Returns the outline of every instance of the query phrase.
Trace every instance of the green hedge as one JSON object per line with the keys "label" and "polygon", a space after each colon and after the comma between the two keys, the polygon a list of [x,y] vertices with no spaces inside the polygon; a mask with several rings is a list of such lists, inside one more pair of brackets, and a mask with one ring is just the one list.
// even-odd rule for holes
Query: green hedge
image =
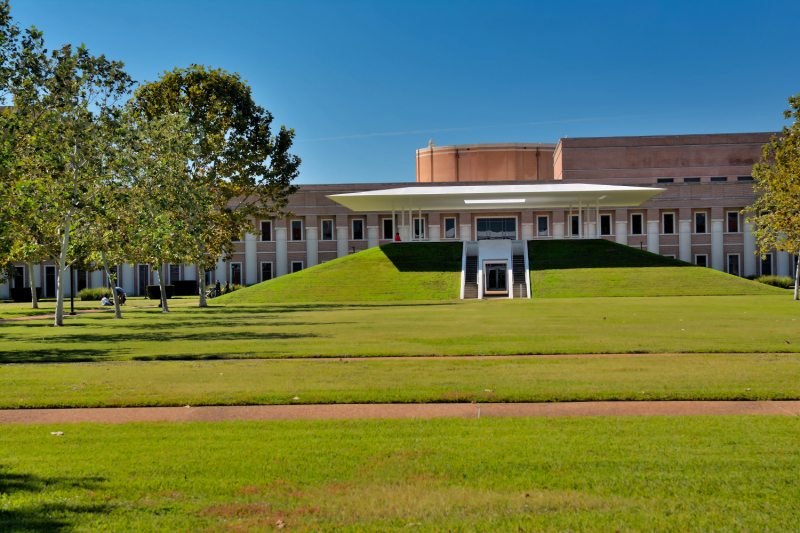
{"label": "green hedge", "polygon": [[754,281],[765,284],[781,288],[788,289],[794,289],[794,281],[792,277],[786,276],[781,277],[777,276],[773,276],[762,276],[754,278]]}
{"label": "green hedge", "polygon": [[97,301],[101,300],[103,296],[107,296],[110,300],[112,296],[111,288],[100,287],[98,288],[84,288],[77,294],[81,301]]}
{"label": "green hedge", "polygon": [[[154,300],[160,300],[161,296],[160,285],[150,285],[146,287],[147,298]],[[174,296],[175,290],[174,285],[165,285],[166,293],[166,298],[170,299]]]}

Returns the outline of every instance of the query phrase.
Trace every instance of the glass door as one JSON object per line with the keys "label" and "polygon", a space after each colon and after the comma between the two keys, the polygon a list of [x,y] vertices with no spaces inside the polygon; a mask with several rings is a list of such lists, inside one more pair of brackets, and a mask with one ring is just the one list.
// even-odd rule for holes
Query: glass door
{"label": "glass door", "polygon": [[508,294],[507,279],[507,263],[497,263],[495,264],[486,264],[484,268],[485,274],[485,294],[492,295]]}

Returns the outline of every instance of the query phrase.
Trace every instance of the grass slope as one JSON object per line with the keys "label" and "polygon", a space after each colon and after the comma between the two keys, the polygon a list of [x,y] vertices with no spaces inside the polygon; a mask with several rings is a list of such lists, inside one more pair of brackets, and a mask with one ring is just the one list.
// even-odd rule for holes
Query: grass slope
{"label": "grass slope", "polygon": [[617,400],[780,400],[800,399],[800,355],[685,355],[677,357],[651,356],[578,359],[417,359],[383,360],[367,359],[269,360],[108,362],[81,364],[6,365],[2,370],[3,393],[0,397],[0,409],[25,408],[246,405],[377,403],[528,402]]}
{"label": "grass slope", "polygon": [[543,298],[647,296],[695,296],[785,294],[785,290],[769,286],[707,268],[698,267],[687,263],[602,239],[594,240],[558,240],[529,242],[529,257],[532,298]]}
{"label": "grass slope", "polygon": [[800,518],[798,419],[790,416],[731,417],[387,420],[260,422],[94,424],[7,426],[0,433],[0,531],[99,531],[278,531],[415,531],[493,531],[713,531],[717,532],[796,531]]}
{"label": "grass slope", "polygon": [[0,363],[90,361],[117,359],[278,358],[305,356],[327,357],[391,355],[484,355],[562,353],[800,352],[800,306],[787,295],[775,296],[679,297],[649,298],[622,298],[511,300],[482,300],[434,302],[275,304],[217,306],[203,309],[192,306],[173,306],[170,314],[164,315],[154,308],[128,308],[122,321],[114,320],[112,313],[83,314],[70,319],[65,328],[52,328],[47,320],[7,323],[0,326]]}
{"label": "grass slope", "polygon": [[362,301],[433,300],[459,299],[462,252],[462,243],[396,243],[373,248],[345,257],[336,259],[296,273],[280,277],[224,296],[219,301],[229,303]]}

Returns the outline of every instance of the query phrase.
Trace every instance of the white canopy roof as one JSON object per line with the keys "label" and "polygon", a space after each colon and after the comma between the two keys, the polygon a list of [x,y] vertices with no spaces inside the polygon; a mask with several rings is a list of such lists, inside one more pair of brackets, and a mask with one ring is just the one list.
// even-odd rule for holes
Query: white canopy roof
{"label": "white canopy roof", "polygon": [[487,209],[493,210],[508,209],[566,208],[580,204],[594,206],[598,203],[602,207],[636,207],[666,190],[661,188],[579,184],[548,184],[543,185],[483,185],[469,186],[409,187],[330,195],[330,199],[356,212],[383,212],[410,208],[426,211],[453,211]]}

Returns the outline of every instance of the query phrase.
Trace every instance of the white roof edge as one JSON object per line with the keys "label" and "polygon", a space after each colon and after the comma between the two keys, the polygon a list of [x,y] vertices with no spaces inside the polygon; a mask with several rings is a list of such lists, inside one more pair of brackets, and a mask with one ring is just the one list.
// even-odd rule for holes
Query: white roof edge
{"label": "white roof edge", "polygon": [[592,193],[634,191],[653,191],[657,190],[662,192],[667,189],[652,187],[616,186],[610,185],[569,184],[549,184],[545,185],[505,185],[489,186],[485,185],[473,186],[418,187],[409,187],[372,190],[360,192],[329,195],[328,198],[362,196],[393,196],[454,195],[473,194],[544,193],[562,192],[569,193]]}

